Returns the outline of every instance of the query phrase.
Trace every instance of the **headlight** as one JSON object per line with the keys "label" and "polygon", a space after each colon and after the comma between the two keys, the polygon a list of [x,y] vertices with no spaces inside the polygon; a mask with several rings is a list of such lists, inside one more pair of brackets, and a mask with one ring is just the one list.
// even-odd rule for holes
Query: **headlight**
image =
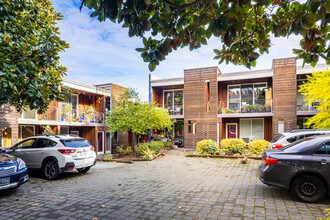
{"label": "headlight", "polygon": [[20,170],[26,168],[26,164],[22,159],[18,158],[17,160],[18,166],[18,170]]}

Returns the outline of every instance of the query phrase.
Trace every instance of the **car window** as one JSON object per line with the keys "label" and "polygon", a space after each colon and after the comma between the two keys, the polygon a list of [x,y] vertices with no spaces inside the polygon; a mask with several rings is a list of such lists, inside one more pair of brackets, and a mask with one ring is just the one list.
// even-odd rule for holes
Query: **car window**
{"label": "car window", "polygon": [[63,145],[70,148],[73,148],[88,147],[92,145],[85,139],[81,138],[76,138],[78,139],[64,140],[60,140]]}
{"label": "car window", "polygon": [[302,152],[309,149],[314,146],[316,147],[315,145],[317,141],[317,139],[311,138],[304,138],[304,139],[296,141],[296,142],[290,144],[280,148],[278,150],[287,152],[288,153],[298,152]]}
{"label": "car window", "polygon": [[25,149],[32,148],[33,145],[35,141],[35,139],[29,139],[27,140],[22,142],[16,145],[15,148],[20,149]]}
{"label": "car window", "polygon": [[297,140],[297,136],[294,136],[289,138],[288,137],[287,142],[292,143],[296,141]]}
{"label": "car window", "polygon": [[271,139],[270,143],[278,142],[277,141],[285,137],[283,134],[280,134],[277,136],[272,140]]}
{"label": "car window", "polygon": [[326,151],[329,156],[330,154],[330,142],[327,142],[325,145]]}
{"label": "car window", "polygon": [[53,147],[57,145],[57,143],[51,140],[49,140],[48,145],[48,147]]}
{"label": "car window", "polygon": [[43,148],[47,147],[49,140],[44,138],[40,138],[36,141],[36,145],[35,143],[34,148]]}
{"label": "car window", "polygon": [[315,154],[326,154],[326,150],[325,145],[320,146],[316,151]]}

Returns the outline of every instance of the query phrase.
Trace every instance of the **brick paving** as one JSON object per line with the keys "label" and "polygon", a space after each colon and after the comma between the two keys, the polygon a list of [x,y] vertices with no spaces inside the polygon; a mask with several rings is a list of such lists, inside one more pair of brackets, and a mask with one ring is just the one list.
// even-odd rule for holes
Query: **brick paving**
{"label": "brick paving", "polygon": [[23,185],[18,189],[0,193],[0,219],[91,219],[95,218],[100,219],[314,219],[325,215],[324,209],[330,208],[330,197],[317,204],[309,204],[298,202],[292,198],[289,191],[264,185],[258,180],[257,169],[260,161],[252,160],[245,164],[241,164],[240,160],[193,158],[185,158],[182,152],[172,151],[166,156],[150,162],[136,162],[132,164],[106,163],[99,163],[86,174],[73,173],[65,174],[61,179],[54,181],[46,181],[37,174],[32,174],[29,182]]}

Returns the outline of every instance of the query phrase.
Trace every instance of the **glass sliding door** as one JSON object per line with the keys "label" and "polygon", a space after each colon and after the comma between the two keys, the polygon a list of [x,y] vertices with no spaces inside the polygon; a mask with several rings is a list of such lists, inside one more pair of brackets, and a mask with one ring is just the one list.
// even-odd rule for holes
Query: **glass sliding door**
{"label": "glass sliding door", "polygon": [[240,119],[240,137],[241,139],[258,140],[263,140],[264,138],[264,121],[261,117],[261,119],[256,118],[258,119],[252,118],[254,119]]}
{"label": "glass sliding door", "polygon": [[241,85],[241,103],[242,107],[244,105],[253,105],[253,84],[247,84],[245,85]]}
{"label": "glass sliding door", "polygon": [[165,91],[164,94],[164,110],[165,108],[170,115],[173,111],[172,109],[173,105],[173,91]]}
{"label": "glass sliding door", "polygon": [[239,85],[237,86],[229,86],[228,88],[228,92],[229,108],[235,110],[235,111],[239,109],[240,109],[240,87]]}
{"label": "glass sliding door", "polygon": [[265,83],[261,83],[263,84],[255,84],[254,87],[254,104],[257,105],[257,104],[261,105],[265,105],[265,89],[267,88]]}
{"label": "glass sliding door", "polygon": [[163,106],[167,111],[170,115],[183,115],[183,90],[172,90],[168,91],[164,91],[163,96],[164,94],[163,101]]}

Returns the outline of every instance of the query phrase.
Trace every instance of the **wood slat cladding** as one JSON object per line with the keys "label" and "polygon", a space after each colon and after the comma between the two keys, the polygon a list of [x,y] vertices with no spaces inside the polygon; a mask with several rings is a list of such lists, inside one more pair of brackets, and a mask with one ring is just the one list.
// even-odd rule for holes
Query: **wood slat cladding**
{"label": "wood slat cladding", "polygon": [[[196,147],[196,143],[201,140],[206,139],[212,139],[217,141],[217,117],[218,95],[218,86],[217,79],[218,67],[210,67],[208,68],[204,68],[184,70],[184,147]],[[188,130],[188,124],[190,120],[191,124],[196,123],[196,132],[194,135],[192,129],[190,134]],[[207,98],[209,97],[209,111],[207,111]],[[208,81],[209,83],[209,89],[206,89]],[[209,90],[209,96],[206,94]]]}
{"label": "wood slat cladding", "polygon": [[0,106],[0,147],[2,147],[2,141],[3,129],[6,128],[11,128],[11,144],[14,144],[18,142],[18,119],[19,115],[15,108],[9,105],[5,104],[5,105]]}
{"label": "wood slat cladding", "polygon": [[297,124],[297,114],[296,110],[297,98],[297,84],[296,67],[296,63],[295,58],[287,58],[285,59],[274,59],[273,62],[273,109],[274,115],[272,120],[273,122],[273,137],[278,135],[278,122],[283,120],[284,124],[284,131],[288,131],[296,128]]}

